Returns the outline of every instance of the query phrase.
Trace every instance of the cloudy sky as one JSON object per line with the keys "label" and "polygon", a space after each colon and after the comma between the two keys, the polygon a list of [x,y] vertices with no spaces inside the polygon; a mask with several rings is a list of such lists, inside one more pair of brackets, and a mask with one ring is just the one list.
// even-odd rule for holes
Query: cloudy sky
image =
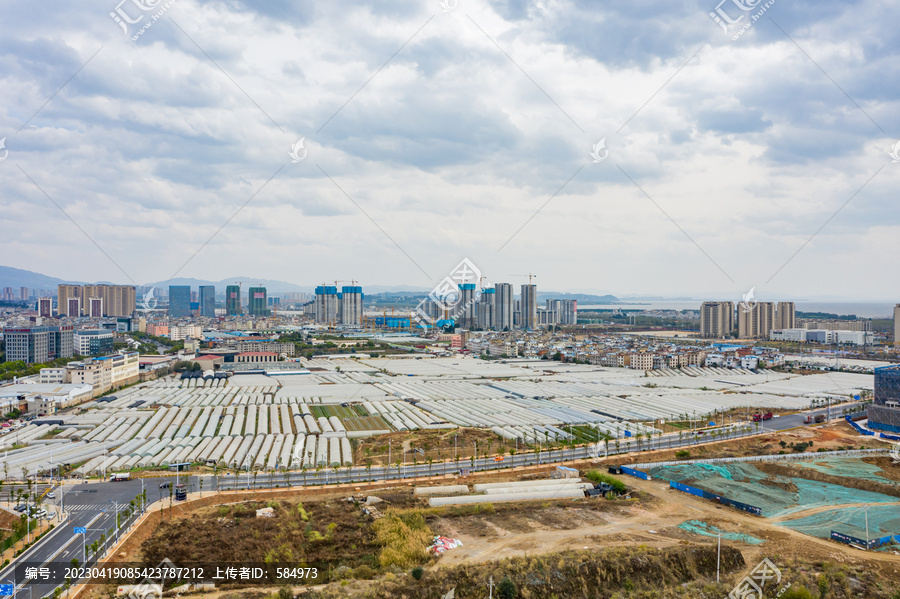
{"label": "cloudy sky", "polygon": [[521,282],[533,272],[541,289],[700,297],[711,292],[736,298],[753,286],[758,297],[899,299],[900,210],[896,205],[900,168],[890,154],[900,134],[897,3],[884,1],[725,0],[629,2],[473,0],[363,2],[143,0],[73,2],[6,0],[0,22],[2,62],[0,209],[4,238],[2,263],[63,278],[140,284],[178,276],[217,279],[240,274],[310,285],[335,279],[430,288],[466,256],[492,281]]}

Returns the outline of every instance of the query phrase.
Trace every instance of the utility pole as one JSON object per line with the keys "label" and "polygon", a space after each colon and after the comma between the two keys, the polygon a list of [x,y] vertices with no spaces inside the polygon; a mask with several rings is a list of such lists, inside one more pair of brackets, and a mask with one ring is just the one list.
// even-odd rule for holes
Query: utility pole
{"label": "utility pole", "polygon": [[867,503],[866,505],[864,505],[865,520],[866,534],[866,550],[870,549],[869,548],[869,536],[868,519],[867,515],[869,506]]}
{"label": "utility pole", "polygon": [[721,544],[721,532],[718,535],[717,564],[717,573],[716,571],[717,579],[717,584],[719,583],[720,569]]}
{"label": "utility pole", "polygon": [[493,578],[493,577],[491,574],[489,584],[489,599],[492,599]]}

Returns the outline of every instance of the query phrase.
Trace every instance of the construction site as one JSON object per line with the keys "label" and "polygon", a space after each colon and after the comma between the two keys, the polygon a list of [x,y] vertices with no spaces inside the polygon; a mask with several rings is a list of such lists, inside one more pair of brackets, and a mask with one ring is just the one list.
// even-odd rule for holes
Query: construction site
{"label": "construction site", "polygon": [[[488,597],[499,581],[508,577],[520,597],[724,597],[765,562],[778,570],[778,585],[765,590],[788,597],[820,596],[827,598],[871,597],[893,599],[900,590],[900,471],[884,441],[860,436],[847,422],[710,444],[692,449],[687,459],[677,459],[673,450],[646,452],[623,459],[598,459],[508,471],[424,478],[406,483],[361,483],[352,488],[331,487],[208,494],[160,510],[119,549],[114,560],[152,565],[165,558],[177,564],[243,561],[303,565],[317,569],[314,579],[273,579],[266,584],[220,586],[203,592],[210,599],[252,599],[274,595],[284,588],[307,598],[443,597],[454,588],[458,597]],[[102,597],[110,587],[87,586],[87,596]]]}

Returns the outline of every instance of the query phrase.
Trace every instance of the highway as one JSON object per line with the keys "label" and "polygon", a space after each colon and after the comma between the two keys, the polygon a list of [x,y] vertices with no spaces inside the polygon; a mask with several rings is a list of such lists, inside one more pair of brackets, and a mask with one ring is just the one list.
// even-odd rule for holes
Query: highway
{"label": "highway", "polygon": [[[25,580],[25,566],[41,567],[50,563],[70,565],[73,559],[83,562],[84,547],[97,540],[114,526],[115,512],[146,490],[148,503],[172,501],[169,488],[160,488],[163,481],[175,485],[175,477],[135,479],[126,481],[66,484],[56,489],[54,499],[44,499],[48,511],[67,514],[66,520],[38,542],[25,556],[21,556],[0,572],[0,582],[16,581],[16,597],[30,589],[31,599],[36,599],[51,595],[57,583]],[[634,439],[619,440],[618,452],[614,442],[572,448],[547,450],[475,459],[467,458],[442,462],[347,468],[321,468],[317,470],[256,474],[181,476],[178,481],[187,484],[190,492],[214,492],[241,489],[259,489],[360,483],[366,481],[407,480],[470,471],[499,470],[525,466],[553,464],[578,460],[638,452],[638,442]],[[823,408],[749,424],[750,431],[741,430],[748,426],[746,422],[715,428],[718,434],[714,439],[708,430],[700,436],[669,434],[640,442],[640,450],[677,448],[757,434],[767,431],[777,432],[804,426],[804,416],[825,414],[827,410]],[[832,408],[832,420],[839,418],[840,408]],[[75,534],[75,527],[85,527],[86,534]]]}

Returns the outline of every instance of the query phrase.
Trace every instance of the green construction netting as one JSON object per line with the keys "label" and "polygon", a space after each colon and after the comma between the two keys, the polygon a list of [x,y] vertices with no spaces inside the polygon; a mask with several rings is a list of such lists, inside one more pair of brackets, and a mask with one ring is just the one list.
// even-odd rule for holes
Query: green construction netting
{"label": "green construction netting", "polygon": [[[752,463],[739,462],[724,464],[691,464],[653,467],[648,471],[653,477],[676,481],[721,495],[730,499],[759,507],[765,517],[776,517],[811,508],[856,503],[896,503],[898,498],[878,493],[854,489],[837,485],[781,476],[770,476],[760,471]],[[771,484],[762,484],[764,480]]]}
{"label": "green construction netting", "polygon": [[[822,538],[829,538],[832,530],[863,539],[866,539],[866,517],[864,507],[854,507],[831,509],[798,519],[785,521],[780,525],[814,536]],[[900,534],[900,509],[896,506],[885,506],[873,505],[868,508],[868,522],[869,538],[873,539],[890,535]]]}
{"label": "green construction netting", "polygon": [[855,458],[830,458],[814,461],[797,461],[794,465],[813,469],[823,473],[838,476],[856,478],[889,484],[898,485],[899,483],[883,476],[883,470],[877,466]]}
{"label": "green construction netting", "polygon": [[756,545],[764,543],[765,541],[749,535],[738,533],[724,531],[714,526],[699,520],[689,520],[680,524],[678,527],[689,532],[700,535],[712,537],[716,537],[720,535],[722,539],[742,542],[747,544]]}

